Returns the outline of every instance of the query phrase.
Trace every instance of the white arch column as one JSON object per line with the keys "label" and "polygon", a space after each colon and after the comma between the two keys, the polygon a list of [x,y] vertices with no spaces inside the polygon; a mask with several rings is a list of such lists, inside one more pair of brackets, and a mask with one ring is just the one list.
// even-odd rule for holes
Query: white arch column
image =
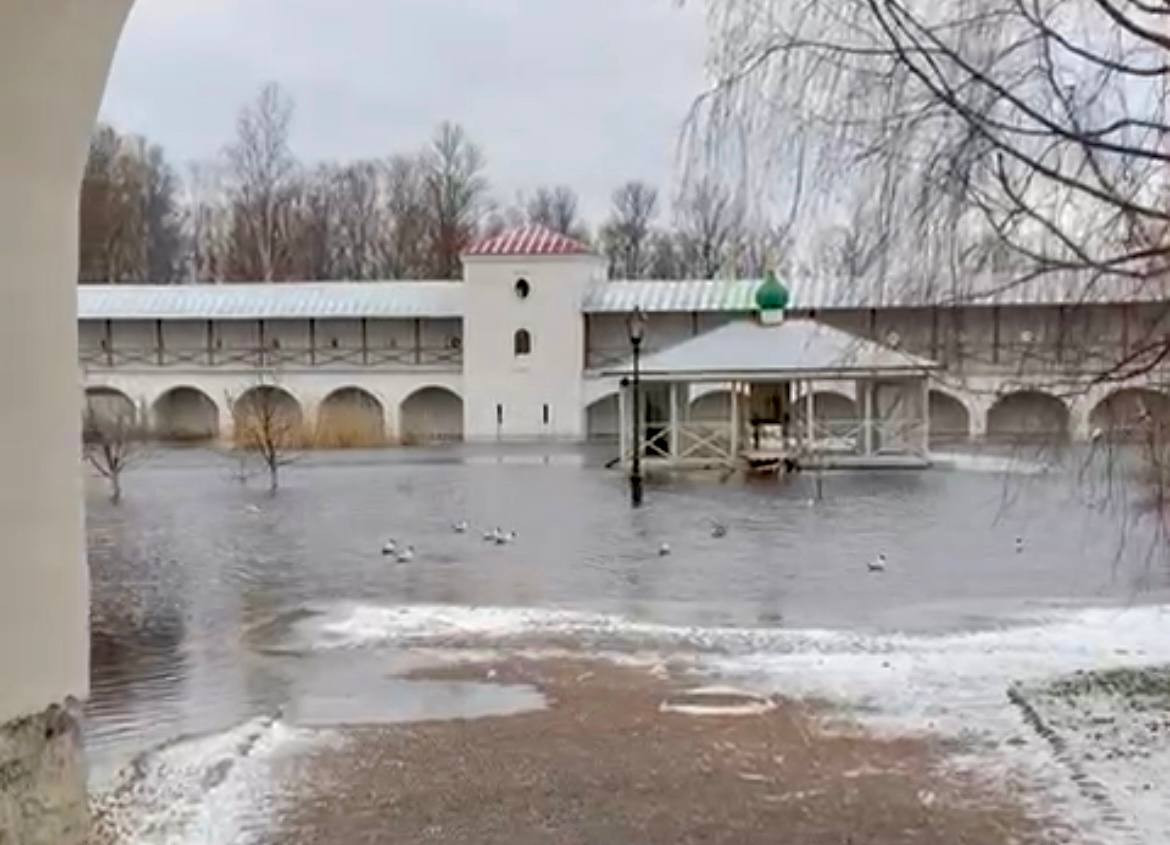
{"label": "white arch column", "polygon": [[1069,409],[1069,426],[1070,436],[1073,441],[1084,442],[1091,439],[1091,413],[1099,401],[1105,398],[1107,394],[1103,391],[1091,389],[1087,392],[1071,396],[1067,402]]}
{"label": "white arch column", "polygon": [[82,840],[88,817],[76,708],[65,706],[70,697],[85,697],[88,679],[88,599],[82,516],[76,294],[79,187],[90,136],[114,49],[132,0],[8,0],[0,16],[0,194],[0,386],[7,400],[0,418],[0,473],[21,482],[0,485],[0,525],[6,544],[0,582],[0,769],[11,775],[0,781],[0,816],[12,841],[31,845],[71,845]]}

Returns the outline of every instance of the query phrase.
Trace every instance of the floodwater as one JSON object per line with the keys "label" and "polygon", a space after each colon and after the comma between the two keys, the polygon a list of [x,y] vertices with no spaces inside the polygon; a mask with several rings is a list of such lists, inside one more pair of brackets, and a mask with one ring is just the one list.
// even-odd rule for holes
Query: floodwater
{"label": "floodwater", "polygon": [[[826,637],[871,638],[885,652],[896,637],[965,644],[1063,612],[1157,606],[1170,596],[1170,572],[1159,541],[1122,488],[1079,472],[983,457],[929,470],[801,475],[785,483],[696,478],[650,483],[644,508],[631,510],[622,473],[604,468],[604,451],[513,448],[501,452],[465,449],[314,454],[285,469],[278,494],[233,480],[231,464],[203,450],[163,451],[125,477],[124,503],[111,507],[95,482],[87,499],[92,594],[92,689],[88,707],[88,738],[95,788],[139,753],[185,736],[212,735],[275,713],[292,725],[311,726],[509,713],[543,706],[538,691],[522,687],[404,680],[416,649],[470,644],[476,637],[561,632],[590,647],[716,650],[738,656],[749,670],[761,652],[796,652],[812,641],[823,665]],[[388,537],[415,546],[415,560],[398,564],[380,553]],[[518,532],[514,543],[484,543],[481,532],[497,526]],[[880,552],[889,560],[885,573],[869,573],[865,564]],[[452,522],[466,519],[469,532],[453,532]],[[727,526],[726,537],[711,536],[715,523]]]}

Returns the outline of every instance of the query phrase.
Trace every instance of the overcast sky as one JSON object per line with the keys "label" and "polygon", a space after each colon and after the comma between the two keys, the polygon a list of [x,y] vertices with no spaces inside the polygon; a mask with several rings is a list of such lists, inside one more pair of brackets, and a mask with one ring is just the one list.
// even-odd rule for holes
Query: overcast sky
{"label": "overcast sky", "polygon": [[268,80],[280,82],[296,99],[294,150],[305,161],[370,157],[418,148],[443,118],[462,122],[485,150],[495,199],[506,202],[540,184],[565,182],[578,189],[589,217],[603,215],[611,189],[626,178],[646,178],[667,192],[675,173],[678,132],[690,102],[702,86],[705,37],[701,4],[691,0],[681,9],[674,0],[137,0],[114,66],[102,116],[123,130],[141,133],[162,144],[175,164],[216,156],[232,133],[235,113]]}

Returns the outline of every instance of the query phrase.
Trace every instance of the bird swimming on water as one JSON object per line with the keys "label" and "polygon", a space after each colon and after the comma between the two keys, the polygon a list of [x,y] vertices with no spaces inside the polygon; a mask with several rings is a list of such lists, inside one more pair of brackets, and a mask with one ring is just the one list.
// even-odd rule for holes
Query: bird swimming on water
{"label": "bird swimming on water", "polygon": [[1015,552],[1018,554],[1023,552],[1024,546],[1024,542],[1022,537],[1017,536],[1015,539]]}
{"label": "bird swimming on water", "polygon": [[404,563],[412,561],[415,556],[414,547],[409,545],[404,548],[398,550],[396,554],[396,561],[400,563]]}
{"label": "bird swimming on water", "polygon": [[494,542],[498,545],[504,545],[514,541],[518,534],[514,531],[503,532],[502,529],[497,528],[495,533]]}
{"label": "bird swimming on water", "polygon": [[395,540],[391,538],[385,542],[382,548],[382,555],[393,555],[397,550],[397,544]]}
{"label": "bird swimming on water", "polygon": [[452,524],[452,528],[455,533],[466,533],[469,526],[467,520],[460,520]]}
{"label": "bird swimming on water", "polygon": [[671,548],[669,544],[670,543],[662,542],[658,549],[658,556],[667,556],[671,554]]}
{"label": "bird swimming on water", "polygon": [[875,558],[868,562],[867,567],[868,571],[873,572],[885,572],[887,563],[885,553],[879,553]]}
{"label": "bird swimming on water", "polygon": [[711,533],[711,536],[715,538],[722,538],[726,536],[728,532],[728,530],[726,526],[720,523],[714,523]]}

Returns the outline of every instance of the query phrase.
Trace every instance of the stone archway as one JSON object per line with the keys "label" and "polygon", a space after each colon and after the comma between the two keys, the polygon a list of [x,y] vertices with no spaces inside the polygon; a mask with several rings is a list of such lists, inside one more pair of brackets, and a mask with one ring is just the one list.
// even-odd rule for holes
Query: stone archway
{"label": "stone archway", "polygon": [[1057,397],[1039,391],[1023,390],[1002,395],[987,412],[987,439],[1005,441],[1044,441],[1063,442],[1069,438],[1070,416],[1068,407]]}
{"label": "stone archway", "polygon": [[1112,392],[1094,406],[1089,416],[1090,433],[1093,439],[1103,438],[1115,441],[1139,439],[1145,434],[1157,430],[1165,432],[1170,425],[1170,396],[1154,389],[1141,387],[1126,387]]}
{"label": "stone archway", "polygon": [[463,440],[463,399],[449,388],[437,386],[428,386],[416,390],[404,399],[400,406],[400,439],[405,445],[429,442],[454,442]]}
{"label": "stone archway", "polygon": [[613,393],[596,400],[586,408],[586,434],[588,440],[616,440],[620,435],[621,424],[618,394]]}
{"label": "stone archway", "polygon": [[[814,420],[824,422],[840,421],[855,424],[860,418],[860,413],[856,401],[838,392],[832,391],[814,391],[812,395]],[[808,400],[807,394],[797,398],[793,405],[795,416],[802,421],[807,418]]]}
{"label": "stone archway", "polygon": [[135,426],[139,423],[139,413],[135,402],[122,391],[112,387],[99,386],[86,388],[85,393],[85,419],[100,423]]}
{"label": "stone archway", "polygon": [[88,576],[77,444],[82,416],[77,351],[78,194],[90,136],[121,27],[130,9],[131,0],[37,0],[4,4],[0,32],[0,110],[6,126],[0,160],[0,269],[5,303],[0,312],[0,355],[7,362],[0,379],[7,406],[0,416],[0,468],[19,491],[6,496],[0,514],[5,534],[5,564],[0,570],[0,613],[6,624],[0,644],[0,732],[20,738],[4,763],[19,775],[0,779],[0,804],[18,808],[5,816],[5,838],[15,842],[66,841],[82,838],[88,821],[80,731],[69,697],[85,698],[88,687]]}
{"label": "stone archway", "polygon": [[382,446],[386,443],[385,412],[381,401],[368,391],[356,386],[348,386],[333,391],[321,403],[317,414],[316,445],[328,448],[364,448]]}
{"label": "stone archway", "polygon": [[689,418],[696,422],[716,422],[725,423],[731,419],[731,408],[732,394],[730,390],[716,390],[702,395],[694,399],[689,405]]}
{"label": "stone archway", "polygon": [[190,386],[177,386],[163,393],[154,403],[152,409],[152,428],[155,436],[163,440],[178,442],[196,442],[216,439],[219,435],[219,408],[213,399],[201,390]]}
{"label": "stone archway", "polygon": [[929,413],[929,435],[931,443],[967,441],[970,436],[970,413],[962,401],[950,394],[939,390],[930,390],[928,399]]}
{"label": "stone archway", "polygon": [[233,437],[236,443],[245,448],[254,448],[264,443],[275,443],[281,448],[296,448],[304,446],[307,441],[303,409],[297,399],[284,389],[273,385],[258,385],[247,389],[233,404]]}

